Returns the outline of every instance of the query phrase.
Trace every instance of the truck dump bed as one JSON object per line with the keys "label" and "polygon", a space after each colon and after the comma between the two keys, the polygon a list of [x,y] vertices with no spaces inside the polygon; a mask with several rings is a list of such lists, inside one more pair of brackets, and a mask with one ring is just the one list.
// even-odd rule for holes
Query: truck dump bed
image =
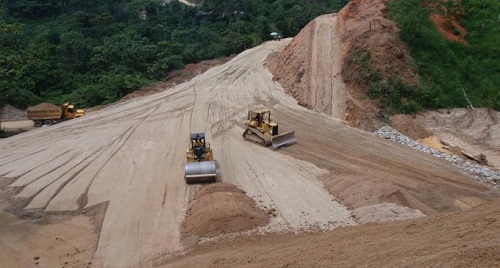
{"label": "truck dump bed", "polygon": [[34,120],[56,119],[61,117],[62,111],[60,107],[49,103],[41,103],[41,104],[31,107],[30,106],[27,110],[27,114],[29,120]]}

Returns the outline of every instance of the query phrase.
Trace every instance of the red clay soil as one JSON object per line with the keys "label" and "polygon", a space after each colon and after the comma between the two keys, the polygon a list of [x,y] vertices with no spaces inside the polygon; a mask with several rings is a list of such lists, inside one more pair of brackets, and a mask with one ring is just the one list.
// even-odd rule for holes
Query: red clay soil
{"label": "red clay soil", "polygon": [[466,34],[466,30],[458,23],[458,19],[454,16],[450,17],[451,18],[446,18],[442,15],[438,14],[431,14],[430,19],[434,24],[439,33],[446,39],[452,41],[458,42],[459,43],[466,44],[468,43],[463,39]]}
{"label": "red clay soil", "polygon": [[451,0],[453,3],[449,10],[443,5],[439,2],[450,2],[450,0],[443,0],[429,6],[437,12],[430,15],[429,18],[433,23],[438,31],[445,39],[463,44],[467,44],[464,38],[467,33],[466,29],[459,24],[460,16],[464,11],[462,6],[460,0]]}
{"label": "red clay soil", "polygon": [[256,237],[229,242],[220,242],[200,247],[188,255],[173,259],[161,267],[355,267],[498,267],[500,260],[500,201],[494,201],[465,212],[434,215],[426,218],[380,224],[367,224],[351,227],[345,227],[321,234],[315,234]]}
{"label": "red clay soil", "polygon": [[[348,57],[354,52],[359,51],[367,51],[371,53],[370,66],[379,72],[385,79],[394,76],[399,77],[405,84],[414,85],[418,83],[418,77],[410,65],[411,60],[408,47],[398,36],[399,30],[394,22],[385,18],[386,4],[390,0],[377,0],[373,1],[363,0],[353,0],[339,13],[340,19],[340,25],[342,32],[342,42],[345,44]],[[352,78],[357,78],[352,73],[347,72],[343,74],[345,82],[351,82]],[[357,70],[348,70],[352,72]]]}
{"label": "red clay soil", "polygon": [[241,190],[232,184],[222,182],[207,185],[199,191],[189,205],[187,210],[186,217],[182,225],[182,229],[183,235],[187,236],[194,235],[200,237],[213,237],[221,234],[238,232],[252,229],[269,224],[270,219],[270,215],[265,211],[257,206],[254,200],[249,197]]}

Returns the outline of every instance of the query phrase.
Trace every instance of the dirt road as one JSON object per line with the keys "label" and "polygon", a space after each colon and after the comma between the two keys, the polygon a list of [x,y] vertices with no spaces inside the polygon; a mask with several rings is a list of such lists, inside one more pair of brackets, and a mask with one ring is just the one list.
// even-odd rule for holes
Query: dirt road
{"label": "dirt road", "polygon": [[[299,106],[296,100],[285,94],[264,66],[264,61],[270,53],[282,50],[291,40],[269,42],[244,52],[227,63],[212,69],[188,82],[157,94],[110,106],[81,118],[45,128],[37,129],[0,141],[0,177],[17,179],[8,187],[20,187],[16,198],[30,201],[25,209],[57,212],[78,210],[105,203],[107,208],[92,263],[96,267],[148,267],[170,253],[182,250],[180,227],[190,195],[199,186],[186,186],[183,177],[183,168],[190,132],[205,132],[207,139],[212,145],[220,171],[219,179],[236,185],[261,206],[276,209],[276,216],[263,231],[278,231],[327,230],[337,227],[357,224],[349,210],[327,191],[318,176],[341,178],[368,176],[404,187],[406,191],[420,199],[418,208],[426,213],[461,209],[455,202],[472,204],[472,200],[481,201],[487,188],[469,180],[448,164],[353,128],[343,125],[337,120]],[[271,108],[283,131],[297,130],[298,144],[275,151],[242,141],[243,122],[248,106],[261,105]],[[370,189],[352,195],[364,200]],[[402,198],[396,192],[395,196],[388,196],[386,200]],[[410,202],[408,197],[400,203]]]}

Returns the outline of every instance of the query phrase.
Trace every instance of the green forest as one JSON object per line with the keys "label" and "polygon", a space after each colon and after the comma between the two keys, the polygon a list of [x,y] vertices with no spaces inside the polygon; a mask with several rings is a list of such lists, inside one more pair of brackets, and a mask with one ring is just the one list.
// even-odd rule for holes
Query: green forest
{"label": "green forest", "polygon": [[169,71],[180,69],[186,64],[227,56],[257,45],[270,38],[269,32],[278,31],[285,37],[293,36],[312,19],[319,15],[339,11],[349,0],[206,0],[200,7],[191,7],[174,0],[167,4],[159,0],[88,0],[84,1],[68,0],[2,0],[0,11],[0,101],[22,108],[46,101],[56,103],[69,101],[79,106],[88,107],[112,102],[144,86],[165,78]]}
{"label": "green forest", "polygon": [[[170,71],[180,69],[186,64],[235,54],[266,41],[271,31],[278,31],[285,37],[293,36],[312,19],[321,14],[336,12],[347,4],[348,0],[207,0],[199,7],[190,7],[174,0],[167,4],[158,0],[90,0],[86,1],[64,0],[2,0],[0,12],[0,103],[8,103],[20,108],[46,101],[56,103],[68,101],[84,107],[110,103],[144,86],[166,78]],[[500,2],[488,0],[441,1],[437,0],[393,0],[388,3],[387,16],[395,21],[400,29],[400,36],[410,47],[415,70],[421,79],[417,88],[408,88],[395,78],[385,81],[367,82],[371,85],[369,95],[380,99],[387,111],[412,113],[423,109],[467,107],[466,94],[474,106],[500,109]],[[443,39],[429,19],[429,15],[436,12],[457,14],[460,18],[460,24],[467,30],[466,45]]]}
{"label": "green forest", "polygon": [[[395,21],[400,29],[400,37],[409,45],[416,70],[420,78],[420,83],[418,88],[410,90],[401,86],[393,91],[397,98],[413,98],[413,109],[403,111],[414,112],[422,108],[432,109],[439,108],[468,107],[468,102],[464,96],[464,92],[474,107],[488,107],[500,111],[500,1],[482,0],[440,1],[436,0],[391,0],[388,5],[388,16]],[[432,13],[447,15],[452,14],[458,16],[460,25],[466,29],[465,44],[445,40],[428,17]]]}

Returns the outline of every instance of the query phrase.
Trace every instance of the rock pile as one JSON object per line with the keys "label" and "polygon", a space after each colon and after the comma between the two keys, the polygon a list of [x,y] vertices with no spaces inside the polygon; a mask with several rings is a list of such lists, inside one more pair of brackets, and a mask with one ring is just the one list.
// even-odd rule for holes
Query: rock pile
{"label": "rock pile", "polygon": [[412,148],[431,155],[449,162],[460,169],[463,172],[470,175],[475,179],[483,183],[490,184],[497,188],[500,188],[500,173],[490,169],[490,168],[473,163],[456,156],[447,154],[437,150],[433,149],[422,144],[400,133],[395,129],[389,126],[385,126],[373,132],[376,135],[394,141],[400,144],[408,146]]}

